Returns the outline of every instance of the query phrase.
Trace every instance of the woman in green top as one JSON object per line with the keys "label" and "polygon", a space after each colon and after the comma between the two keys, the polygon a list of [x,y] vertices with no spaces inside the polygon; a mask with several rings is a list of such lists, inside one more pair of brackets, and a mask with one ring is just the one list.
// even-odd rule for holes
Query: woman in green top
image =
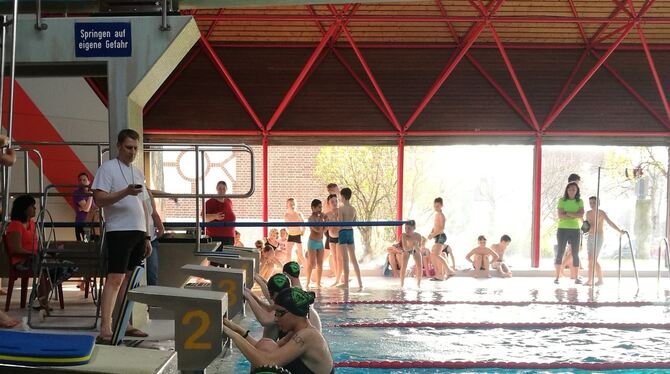
{"label": "woman in green top", "polygon": [[571,182],[566,187],[563,198],[559,199],[557,208],[559,220],[557,235],[558,246],[556,251],[555,262],[555,273],[556,277],[554,283],[558,284],[561,273],[561,265],[566,246],[569,243],[571,247],[571,252],[573,260],[571,271],[571,278],[575,279],[575,284],[580,284],[582,280],[578,279],[579,259],[578,251],[579,253],[580,243],[582,218],[584,214],[584,204],[580,197],[580,191],[577,183]]}

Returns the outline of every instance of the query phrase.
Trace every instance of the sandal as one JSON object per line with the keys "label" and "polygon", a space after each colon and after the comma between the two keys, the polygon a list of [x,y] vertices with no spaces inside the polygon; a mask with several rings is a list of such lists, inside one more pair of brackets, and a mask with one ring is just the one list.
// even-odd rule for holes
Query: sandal
{"label": "sandal", "polygon": [[106,336],[98,335],[95,340],[95,343],[101,345],[112,345],[112,336]]}
{"label": "sandal", "polygon": [[144,332],[139,329],[132,327],[130,328],[128,328],[125,333],[125,336],[129,337],[133,337],[144,338],[150,336],[145,332]]}

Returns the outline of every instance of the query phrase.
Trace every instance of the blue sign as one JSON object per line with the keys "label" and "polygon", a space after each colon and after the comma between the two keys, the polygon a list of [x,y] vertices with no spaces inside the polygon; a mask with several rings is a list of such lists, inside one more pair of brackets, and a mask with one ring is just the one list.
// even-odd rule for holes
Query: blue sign
{"label": "blue sign", "polygon": [[84,23],[75,23],[74,27],[75,37],[75,57],[130,57],[132,52],[131,23],[125,22],[88,22]]}

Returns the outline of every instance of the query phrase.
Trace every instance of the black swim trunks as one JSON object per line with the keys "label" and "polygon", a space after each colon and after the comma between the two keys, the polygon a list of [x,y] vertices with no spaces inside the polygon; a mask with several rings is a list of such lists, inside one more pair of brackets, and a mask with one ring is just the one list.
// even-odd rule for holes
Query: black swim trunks
{"label": "black swim trunks", "polygon": [[302,243],[301,240],[301,235],[289,235],[287,241],[287,242]]}

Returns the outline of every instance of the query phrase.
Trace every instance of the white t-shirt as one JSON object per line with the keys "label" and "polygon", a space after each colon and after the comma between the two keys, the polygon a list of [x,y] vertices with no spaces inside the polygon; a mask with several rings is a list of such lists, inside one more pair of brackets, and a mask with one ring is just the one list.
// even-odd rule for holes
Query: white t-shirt
{"label": "white t-shirt", "polygon": [[110,193],[119,191],[127,188],[129,184],[143,184],[143,192],[136,196],[129,195],[115,203],[104,208],[105,224],[105,228],[107,232],[116,231],[142,231],[146,232],[146,221],[142,201],[148,198],[144,175],[140,170],[133,166],[127,166],[116,158],[105,162],[98,169],[91,187],[94,190],[101,190]]}

